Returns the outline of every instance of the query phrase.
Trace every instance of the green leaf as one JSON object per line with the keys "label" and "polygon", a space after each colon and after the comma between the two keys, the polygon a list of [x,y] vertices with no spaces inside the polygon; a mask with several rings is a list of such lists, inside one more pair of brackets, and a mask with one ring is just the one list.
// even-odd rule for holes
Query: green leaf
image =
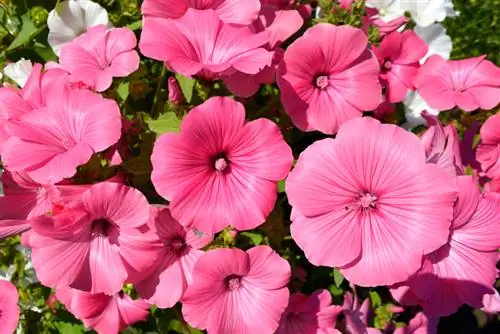
{"label": "green leaf", "polygon": [[376,291],[372,290],[373,291],[369,291],[369,296],[372,304],[374,308],[375,308],[381,305],[382,301],[380,296]]}
{"label": "green leaf", "polygon": [[138,30],[142,28],[142,20],[137,20],[139,21],[136,21],[132,23],[127,26],[129,29],[134,30],[132,31]]}
{"label": "green leaf", "polygon": [[344,280],[344,276],[342,275],[338,269],[334,269],[333,274],[335,285],[338,287],[340,287]]}
{"label": "green leaf", "polygon": [[85,332],[84,328],[82,324],[78,324],[63,322],[55,322],[55,326],[59,331],[59,333],[70,334],[82,334]]}
{"label": "green leaf", "polygon": [[193,95],[193,92],[196,81],[195,79],[185,77],[179,74],[175,74],[175,76],[180,86],[182,92],[187,102],[190,103]]}
{"label": "green leaf", "polygon": [[249,231],[240,233],[242,235],[249,238],[253,243],[256,246],[261,244],[263,240],[263,238],[261,234],[253,232],[247,232]]}
{"label": "green leaf", "polygon": [[129,89],[130,83],[128,82],[121,82],[117,89],[117,93],[123,102],[124,101],[128,98],[129,94]]}
{"label": "green leaf", "polygon": [[154,132],[158,135],[168,132],[179,132],[180,128],[181,121],[178,117],[174,112],[170,111],[160,115],[158,119],[154,120],[146,114],[145,121],[148,125],[150,130]]}
{"label": "green leaf", "polygon": [[20,32],[6,50],[9,51],[23,45],[28,43],[31,39],[32,37],[37,31],[38,30],[31,20],[28,13],[26,13],[21,17],[22,19],[22,27]]}
{"label": "green leaf", "polygon": [[282,180],[278,182],[278,192],[281,193],[285,192],[285,180]]}
{"label": "green leaf", "polygon": [[41,44],[38,43],[33,46],[33,50],[46,62],[51,61],[57,61],[57,57],[53,51],[52,48],[45,46]]}

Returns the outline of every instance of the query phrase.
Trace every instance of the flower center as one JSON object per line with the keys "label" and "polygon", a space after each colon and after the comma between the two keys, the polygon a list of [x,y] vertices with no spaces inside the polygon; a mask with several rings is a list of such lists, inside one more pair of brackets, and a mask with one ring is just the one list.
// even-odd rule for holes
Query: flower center
{"label": "flower center", "polygon": [[113,228],[113,224],[106,219],[97,219],[92,222],[92,236],[95,237],[105,237],[109,236],[110,233],[112,228]]}
{"label": "flower center", "polygon": [[186,242],[185,242],[184,238],[180,237],[176,237],[167,244],[172,251],[178,254],[183,252],[187,246]]}
{"label": "flower center", "polygon": [[215,161],[214,166],[216,170],[221,172],[225,170],[227,168],[228,164],[225,158],[221,157],[222,158],[219,158]]}
{"label": "flower center", "polygon": [[392,62],[390,60],[386,60],[383,65],[383,66],[386,70],[390,70],[392,67]]}
{"label": "flower center", "polygon": [[233,291],[239,288],[241,284],[241,277],[237,275],[230,275],[225,278],[225,283],[227,287],[230,291]]}
{"label": "flower center", "polygon": [[365,193],[361,195],[358,201],[359,204],[361,208],[365,210],[370,209],[374,209],[376,205],[377,197],[376,195],[373,195],[369,193]]}
{"label": "flower center", "polygon": [[324,89],[327,87],[329,83],[328,76],[324,75],[320,75],[316,78],[315,83],[317,88]]}

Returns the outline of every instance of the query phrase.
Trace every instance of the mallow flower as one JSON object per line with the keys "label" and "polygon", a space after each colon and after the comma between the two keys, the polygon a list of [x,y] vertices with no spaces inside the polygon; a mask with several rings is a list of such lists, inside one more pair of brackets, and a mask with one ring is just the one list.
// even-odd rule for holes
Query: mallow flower
{"label": "mallow flower", "polygon": [[292,210],[291,235],[311,263],[318,266],[340,267],[341,272],[353,285],[372,286],[392,284],[406,280],[420,268],[423,254],[427,254],[436,250],[447,242],[453,214],[453,205],[457,197],[454,177],[435,164],[427,163],[424,149],[417,136],[394,125],[382,124],[370,116],[345,122],[335,137],[317,141],[302,152],[295,167],[287,178],[286,191]]}
{"label": "mallow flower", "polygon": [[[179,134],[165,133],[158,138],[154,146],[151,159],[153,167],[151,179],[158,193],[170,202],[169,207],[172,215],[180,224],[194,228],[209,234],[218,232],[230,225],[239,230],[249,230],[261,225],[274,207],[277,196],[277,182],[287,176],[293,161],[293,156],[277,125],[270,120],[262,118],[245,123],[245,110],[243,105],[228,97],[212,97],[202,104],[192,109],[184,119]],[[250,205],[253,210],[247,210]]]}
{"label": "mallow flower", "polygon": [[99,25],[110,25],[107,12],[104,8],[94,1],[88,0],[83,1],[79,0],[61,1],[49,14],[47,24],[49,29],[48,42],[56,54],[59,55],[62,46],[66,43],[70,42],[91,27]]}
{"label": "mallow flower", "polygon": [[273,333],[278,327],[280,318],[288,303],[289,293],[287,286],[291,274],[290,265],[268,246],[258,246],[245,251],[235,248],[231,249],[223,248],[208,251],[196,262],[193,274],[193,282],[188,288],[182,300],[182,311],[184,318],[191,326],[202,329],[206,329],[209,333]]}
{"label": "mallow flower", "polygon": [[496,114],[488,118],[481,128],[480,133],[480,141],[478,145],[476,153],[477,159],[481,165],[481,169],[486,175],[492,179],[500,178],[500,114]]}
{"label": "mallow flower", "polygon": [[7,334],[14,333],[17,327],[20,315],[20,309],[18,305],[19,297],[16,286],[11,283],[11,282],[0,279],[0,333]]}
{"label": "mallow flower", "polygon": [[14,63],[9,64],[4,67],[3,72],[6,76],[15,82],[18,86],[22,88],[26,83],[33,69],[33,65],[31,61],[21,58],[20,60]]}

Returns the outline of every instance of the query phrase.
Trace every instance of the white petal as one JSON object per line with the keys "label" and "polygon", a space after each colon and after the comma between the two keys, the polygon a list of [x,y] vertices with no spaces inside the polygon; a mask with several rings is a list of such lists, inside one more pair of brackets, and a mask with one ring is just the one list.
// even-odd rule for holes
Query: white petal
{"label": "white petal", "polygon": [[441,22],[448,16],[456,16],[457,14],[453,9],[453,5],[451,0],[408,0],[402,2],[405,9],[410,12],[412,18],[417,25],[425,27],[430,25],[435,22]]}
{"label": "white petal", "polygon": [[406,0],[367,0],[366,6],[370,8],[376,8],[379,12],[378,16],[385,22],[387,23],[401,16],[404,16],[405,8],[403,4]]}
{"label": "white petal", "polygon": [[48,17],[47,24],[49,29],[48,42],[58,56],[63,44],[68,43],[91,27],[102,24],[109,25],[108,13],[105,9],[95,2],[88,0],[72,0],[60,2],[56,12],[56,8],[50,12]]}
{"label": "white petal", "polygon": [[425,120],[421,115],[424,110],[431,114],[437,116],[440,111],[430,108],[417,92],[409,92],[403,102],[405,107],[405,114],[407,123],[403,124],[403,127],[408,129],[422,124],[426,124]]}
{"label": "white petal", "polygon": [[26,60],[23,58],[15,63],[8,64],[3,71],[5,75],[16,83],[20,87],[24,87],[25,84],[32,71],[33,66],[30,60]]}
{"label": "white petal", "polygon": [[436,54],[441,55],[445,59],[449,59],[452,48],[452,41],[450,37],[446,34],[446,30],[440,23],[436,23],[426,27],[416,26],[413,31],[418,35],[428,44],[429,50],[425,57],[420,60],[420,64],[424,63],[429,56]]}

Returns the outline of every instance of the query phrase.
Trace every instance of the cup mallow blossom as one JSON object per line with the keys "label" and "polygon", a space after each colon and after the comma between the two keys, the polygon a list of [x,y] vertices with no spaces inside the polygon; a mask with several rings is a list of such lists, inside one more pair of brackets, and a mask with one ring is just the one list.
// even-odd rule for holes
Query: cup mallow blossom
{"label": "cup mallow blossom", "polygon": [[11,171],[18,172],[24,171],[35,181],[41,184],[57,183],[76,174],[77,167],[86,163],[94,153],[102,151],[116,143],[121,135],[121,117],[119,107],[115,101],[104,98],[98,94],[84,89],[71,89],[64,86],[57,85],[45,93],[46,106],[23,114],[8,121],[4,126],[9,138],[4,145],[2,153],[2,159],[6,168]]}
{"label": "cup mallow blossom", "polygon": [[116,183],[104,182],[92,186],[80,196],[80,200],[68,205],[56,215],[39,217],[31,221],[32,228],[29,238],[29,243],[32,248],[32,260],[39,279],[44,285],[55,288],[70,287],[95,294],[102,293],[113,295],[119,291],[130,274],[140,273],[150,268],[155,260],[154,237],[147,229],[147,224],[150,214],[148,201],[138,190]]}
{"label": "cup mallow blossom", "polygon": [[33,69],[33,65],[31,61],[21,58],[20,60],[14,63],[9,64],[4,67],[3,72],[6,76],[15,82],[18,86],[22,88],[26,83]]}
{"label": "cup mallow blossom", "polygon": [[460,60],[445,60],[439,55],[433,55],[421,67],[414,81],[414,83],[420,96],[427,102],[429,106],[440,111],[452,109],[456,106],[461,109],[467,112],[473,111],[479,108],[488,110],[493,108],[500,103],[500,68],[488,60],[483,56]]}
{"label": "cup mallow blossom", "polygon": [[102,6],[95,2],[90,0],[71,0],[60,2],[49,14],[47,21],[49,31],[48,38],[48,42],[56,54],[59,55],[62,46],[67,43],[70,42],[93,26],[102,25],[110,26],[107,12]]}
{"label": "cup mallow blossom", "polygon": [[[154,146],[151,159],[153,167],[151,179],[158,193],[170,202],[169,208],[173,217],[184,226],[190,226],[208,234],[218,232],[230,225],[239,230],[247,230],[255,228],[263,223],[273,208],[277,197],[277,182],[287,176],[293,161],[291,149],[284,140],[278,126],[270,120],[262,118],[246,123],[244,105],[227,97],[212,97],[202,104],[191,110],[182,123],[179,134],[167,133],[159,137]],[[250,204],[253,210],[247,210]]]}
{"label": "cup mallow blossom", "polygon": [[20,309],[18,305],[19,297],[17,289],[15,285],[10,282],[0,279],[0,333],[7,334],[14,333],[17,327],[20,315]]}
{"label": "cup mallow blossom", "polygon": [[114,28],[108,29],[103,25],[99,25],[91,28],[71,42],[64,45],[61,49],[59,61],[62,69],[66,70],[70,75],[70,81],[74,83],[82,82],[87,86],[99,92],[106,91],[112,84],[113,77],[125,77],[134,72],[138,69],[140,60],[137,51],[134,50],[137,44],[136,38],[133,32],[127,28]]}
{"label": "cup mallow blossom", "polygon": [[192,274],[195,264],[204,252],[200,249],[208,244],[213,240],[213,236],[201,233],[191,228],[186,228],[173,219],[168,208],[152,208],[151,216],[148,225],[158,238],[155,242],[157,254],[156,259],[149,274],[145,278],[135,285],[137,292],[145,299],[149,302],[156,305],[160,308],[169,308],[174,306],[181,298],[188,285],[192,283]]}
{"label": "cup mallow blossom", "polygon": [[489,178],[493,179],[500,178],[500,114],[496,114],[488,118],[481,128],[480,133],[480,141],[478,145],[476,153],[477,159],[481,165],[481,169]]}
{"label": "cup mallow blossom", "polygon": [[278,69],[278,75],[277,82],[281,92],[281,100],[286,111],[290,116],[294,124],[303,131],[310,131],[317,130],[327,134],[334,134],[344,122],[350,119],[361,117],[363,111],[374,110],[382,101],[381,87],[379,81],[379,66],[377,60],[369,49],[367,37],[362,30],[347,26],[337,26],[321,23],[309,29],[299,38],[290,45],[285,52],[283,60]]}
{"label": "cup mallow blossom", "polygon": [[87,328],[93,329],[100,333],[107,334],[116,333],[127,328],[136,322],[143,321],[148,317],[150,304],[141,299],[134,300],[122,291],[112,295],[101,293],[94,294],[66,287],[62,288],[56,290],[56,297],[74,316],[82,321]]}
{"label": "cup mallow blossom", "polygon": [[335,322],[337,315],[337,307],[332,305],[332,298],[328,290],[318,290],[309,296],[299,293],[291,294],[288,306],[282,314],[280,324],[275,334],[306,334],[315,333],[322,334],[341,333],[334,330]]}
{"label": "cup mallow blossom", "polygon": [[269,42],[269,32],[265,31],[255,34],[249,26],[237,26],[221,21],[214,10],[200,10],[189,8],[184,16],[178,19],[168,19],[160,17],[145,17],[139,45],[142,54],[151,58],[162,61],[172,70],[185,76],[198,76],[210,80],[238,72],[249,74],[256,74],[266,67],[271,65],[274,54],[263,47]]}
{"label": "cup mallow blossom", "polygon": [[141,12],[145,16],[179,19],[183,17],[189,8],[201,10],[214,10],[222,21],[232,24],[243,25],[249,25],[257,19],[262,3],[258,0],[173,0],[145,0],[141,8]]}
{"label": "cup mallow blossom", "polygon": [[439,110],[434,109],[429,106],[416,91],[409,91],[404,99],[403,104],[405,109],[405,113],[406,123],[402,126],[406,128],[411,128],[415,127],[419,125],[426,124],[426,120],[423,116],[423,113],[426,112],[431,115],[435,116],[439,115]]}
{"label": "cup mallow blossom", "polygon": [[452,0],[398,0],[404,11],[408,11],[415,22],[418,26],[426,27],[436,22],[442,22],[447,17],[453,17],[459,15],[453,8],[453,4]]}
{"label": "cup mallow blossom", "polygon": [[238,249],[229,249],[225,248],[208,251],[196,263],[193,273],[193,283],[189,286],[182,300],[182,312],[185,320],[192,326],[206,330],[210,333],[273,333],[278,327],[281,316],[287,306],[289,298],[289,292],[287,286],[291,274],[290,265],[268,246],[258,246],[245,251]]}
{"label": "cup mallow blossom", "polygon": [[385,89],[385,94],[387,101],[393,103],[403,101],[408,91],[415,88],[413,82],[420,66],[418,61],[427,54],[428,48],[424,41],[412,31],[409,30],[402,33],[394,32],[385,37],[379,46],[373,46],[373,51],[379,61],[380,67],[380,75],[381,81]]}
{"label": "cup mallow blossom", "polygon": [[496,264],[498,259],[497,251],[500,246],[500,238],[498,234],[491,231],[497,231],[500,226],[500,210],[498,205],[500,201],[482,196],[474,178],[470,176],[458,176],[457,181],[459,189],[459,196],[455,206],[454,218],[449,241],[439,249],[429,254],[425,255],[422,268],[406,282],[397,286],[391,291],[394,297],[404,304],[420,304],[428,315],[444,316],[454,313],[461,305],[466,304],[476,308],[483,307],[483,298],[485,294],[491,294],[495,292],[493,286],[497,276]]}
{"label": "cup mallow blossom", "polygon": [[457,197],[455,179],[437,165],[426,163],[426,155],[418,137],[396,126],[383,124],[372,118],[366,117],[345,122],[335,138],[317,141],[302,152],[295,167],[287,178],[286,190],[292,209],[291,235],[311,263],[320,266],[338,267],[347,279],[355,285],[372,286],[392,284],[406,280],[421,267],[422,255],[436,250],[447,242],[453,214],[453,205]]}

